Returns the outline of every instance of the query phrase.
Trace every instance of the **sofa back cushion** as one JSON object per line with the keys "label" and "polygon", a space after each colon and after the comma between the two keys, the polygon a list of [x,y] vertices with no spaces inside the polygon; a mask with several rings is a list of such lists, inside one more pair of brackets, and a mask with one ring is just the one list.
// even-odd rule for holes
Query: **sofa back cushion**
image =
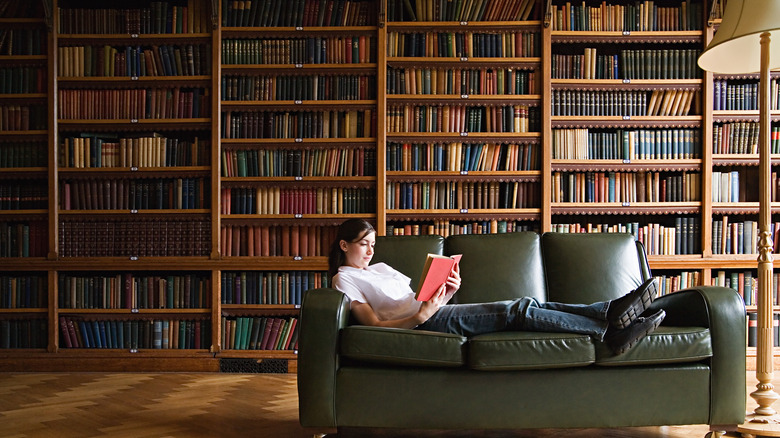
{"label": "sofa back cushion", "polygon": [[641,248],[630,234],[615,234],[609,233],[591,234],[545,233],[542,237],[542,250],[547,279],[548,301],[571,303],[589,303],[617,298],[634,289],[644,281],[644,273],[647,272]]}
{"label": "sofa back cushion", "polygon": [[542,261],[540,236],[534,232],[518,232],[516,233],[469,235],[459,235],[447,237],[445,244],[445,254],[464,254],[459,264],[462,281],[460,290],[454,295],[454,300],[459,303],[475,303],[514,299],[528,296],[542,301],[546,301],[545,282],[545,274]]}
{"label": "sofa back cushion", "polygon": [[438,235],[426,235],[422,236],[378,236],[376,241],[375,254],[371,264],[383,262],[411,278],[410,286],[414,289],[417,287],[428,253],[443,254],[444,238]]}

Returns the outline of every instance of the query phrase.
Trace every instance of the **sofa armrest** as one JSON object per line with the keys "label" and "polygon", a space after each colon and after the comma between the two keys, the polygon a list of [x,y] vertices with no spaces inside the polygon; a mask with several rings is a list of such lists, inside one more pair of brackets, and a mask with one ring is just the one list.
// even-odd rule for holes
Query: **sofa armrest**
{"label": "sofa armrest", "polygon": [[702,286],[686,289],[660,297],[653,302],[651,309],[664,309],[667,315],[662,325],[677,326],[697,326],[709,328],[712,342],[711,379],[712,402],[710,416],[710,424],[738,424],[744,421],[746,392],[745,380],[746,372],[746,314],[743,300],[733,289],[715,286]]}
{"label": "sofa armrest", "polygon": [[299,413],[301,426],[315,428],[336,427],[335,408],[335,378],[339,367],[338,346],[340,330],[349,323],[349,302],[341,292],[331,288],[322,288],[306,291],[300,313],[300,324],[298,370]]}

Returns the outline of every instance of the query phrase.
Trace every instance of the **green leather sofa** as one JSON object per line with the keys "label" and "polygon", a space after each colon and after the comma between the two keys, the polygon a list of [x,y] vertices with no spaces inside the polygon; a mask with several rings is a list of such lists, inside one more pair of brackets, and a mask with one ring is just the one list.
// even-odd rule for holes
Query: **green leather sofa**
{"label": "green leather sofa", "polygon": [[[360,326],[351,322],[348,302],[340,292],[326,288],[307,291],[302,304],[298,373],[300,422],[304,427],[327,434],[340,428],[469,429],[588,428],[693,424],[709,424],[713,430],[728,430],[745,420],[745,386],[746,320],[744,304],[736,292],[726,287],[697,287],[658,297],[651,307],[667,311],[663,325],[623,355],[615,356],[602,344],[585,335],[524,332],[500,332],[467,338],[451,334]],[[384,261],[409,276],[416,285],[426,253],[463,254],[461,265],[462,286],[456,296],[461,303],[510,299],[525,296],[551,301],[587,303],[619,297],[651,276],[643,248],[627,234],[568,234],[523,232],[481,235],[378,237],[374,262]]]}

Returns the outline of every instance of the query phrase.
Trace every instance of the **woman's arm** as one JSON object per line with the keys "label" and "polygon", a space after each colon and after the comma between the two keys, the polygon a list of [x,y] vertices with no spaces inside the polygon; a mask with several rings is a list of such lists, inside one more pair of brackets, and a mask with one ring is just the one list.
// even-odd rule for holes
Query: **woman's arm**
{"label": "woman's arm", "polygon": [[460,280],[459,269],[455,268],[447,280],[428,301],[422,303],[418,312],[406,318],[393,320],[383,320],[379,319],[371,306],[367,303],[353,302],[351,308],[352,313],[360,324],[372,326],[411,329],[427,321],[439,308],[447,303],[458,289],[460,285]]}

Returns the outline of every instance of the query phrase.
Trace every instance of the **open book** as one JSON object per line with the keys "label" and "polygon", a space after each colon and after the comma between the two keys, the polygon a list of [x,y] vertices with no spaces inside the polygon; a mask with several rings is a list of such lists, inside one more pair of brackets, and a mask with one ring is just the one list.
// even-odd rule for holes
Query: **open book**
{"label": "open book", "polygon": [[445,283],[454,266],[458,264],[462,256],[461,254],[450,256],[446,256],[428,253],[425,264],[417,290],[415,297],[419,301],[427,301],[434,295],[441,285]]}

